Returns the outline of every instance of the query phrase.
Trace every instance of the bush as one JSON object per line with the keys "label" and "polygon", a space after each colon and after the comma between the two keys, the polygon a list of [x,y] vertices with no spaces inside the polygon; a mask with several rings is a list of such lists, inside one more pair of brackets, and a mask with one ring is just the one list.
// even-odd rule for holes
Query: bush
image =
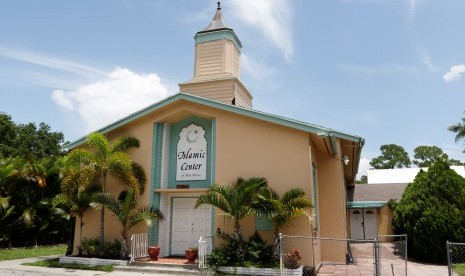
{"label": "bush", "polygon": [[114,242],[105,242],[104,247],[104,252],[103,256],[104,258],[113,259],[120,259],[121,256],[122,244],[119,240],[115,239]]}
{"label": "bush", "polygon": [[99,245],[99,238],[84,238],[82,242],[82,253],[90,257],[94,257],[98,256],[103,258],[108,259],[120,259],[122,247],[122,243],[119,240],[115,239],[114,242],[105,242],[104,247],[104,253],[100,256]]}
{"label": "bush", "polygon": [[394,230],[398,233],[404,233],[408,234],[409,242],[409,255],[424,261],[440,263],[444,263],[446,259],[446,241],[465,242],[465,179],[449,168],[447,162],[440,160],[432,165],[427,172],[421,170],[415,178],[413,182],[407,186],[402,198],[395,208],[393,223]]}
{"label": "bush", "polygon": [[99,254],[99,239],[97,238],[93,238],[87,239],[89,238],[84,238],[82,241],[82,247],[81,249],[83,254],[90,256],[98,256]]}
{"label": "bush", "polygon": [[223,232],[218,228],[217,231],[217,236],[225,242],[222,245],[214,249],[208,259],[208,263],[215,271],[219,266],[242,267],[269,267],[271,268],[278,267],[278,263],[273,260],[273,245],[267,245],[257,231],[247,242],[240,234],[239,239],[235,239],[234,234],[227,234]]}

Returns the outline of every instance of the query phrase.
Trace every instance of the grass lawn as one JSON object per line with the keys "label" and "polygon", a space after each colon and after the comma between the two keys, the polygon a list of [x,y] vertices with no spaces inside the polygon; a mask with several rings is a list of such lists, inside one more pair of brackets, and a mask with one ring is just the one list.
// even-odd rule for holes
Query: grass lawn
{"label": "grass lawn", "polygon": [[33,257],[55,255],[66,254],[67,245],[58,245],[56,246],[49,246],[26,248],[1,249],[0,250],[0,261],[7,260],[19,259]]}
{"label": "grass lawn", "polygon": [[97,266],[81,264],[74,263],[70,264],[65,264],[59,263],[59,259],[55,257],[55,259],[44,260],[31,263],[25,263],[22,265],[36,266],[45,267],[66,268],[71,269],[92,270],[111,272],[113,269],[114,265],[101,265]]}
{"label": "grass lawn", "polygon": [[457,264],[453,266],[453,268],[454,272],[455,272],[460,276],[465,276],[465,264]]}

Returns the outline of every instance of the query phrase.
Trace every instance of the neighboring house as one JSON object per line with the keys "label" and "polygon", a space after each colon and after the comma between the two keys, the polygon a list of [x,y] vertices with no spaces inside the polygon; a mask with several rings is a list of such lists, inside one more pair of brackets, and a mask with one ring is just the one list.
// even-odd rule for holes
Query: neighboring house
{"label": "neighboring house", "polygon": [[[232,183],[239,177],[265,177],[272,188],[280,194],[293,187],[302,188],[313,202],[315,210],[315,220],[312,226],[305,217],[298,217],[289,228],[282,229],[283,233],[293,235],[347,238],[346,187],[354,183],[364,142],[362,137],[258,111],[252,109],[252,97],[240,80],[240,67],[241,43],[233,30],[225,25],[220,9],[218,9],[212,22],[204,29],[195,35],[195,53],[194,76],[191,81],[179,84],[180,92],[96,131],[103,133],[112,141],[121,136],[134,136],[140,140],[142,147],[128,151],[132,158],[143,166],[148,176],[149,182],[140,200],[142,204],[160,208],[167,219],[148,229],[141,224],[132,233],[149,233],[150,244],[158,244],[161,248],[161,256],[182,255],[186,247],[195,245],[201,235],[213,235],[218,227],[232,234],[232,223],[223,216],[221,212],[208,206],[193,208],[198,196],[206,191],[213,183]],[[268,241],[272,242],[271,224],[257,218],[251,217],[243,220],[242,232],[246,238],[258,230]],[[345,245],[341,243],[342,251],[332,250],[316,244],[312,256],[316,263],[326,260],[345,260]],[[84,217],[83,237],[99,237],[99,213],[91,209]],[[118,237],[120,229],[108,213],[105,222],[105,239],[110,241]],[[108,178],[107,191],[116,194],[123,189]],[[67,146],[71,149],[84,146],[84,137]],[[79,237],[79,227],[76,226],[75,236]],[[308,102],[308,108],[319,103]],[[291,91],[282,91],[291,95]]]}
{"label": "neighboring house", "polygon": [[393,212],[387,204],[389,200],[393,199],[397,201],[401,199],[403,193],[408,184],[404,183],[396,184],[391,183],[387,184],[379,184],[375,185],[363,184],[357,184],[353,187],[347,188],[347,212],[349,224],[348,229],[350,239],[376,239],[380,235],[393,235],[392,224]]}

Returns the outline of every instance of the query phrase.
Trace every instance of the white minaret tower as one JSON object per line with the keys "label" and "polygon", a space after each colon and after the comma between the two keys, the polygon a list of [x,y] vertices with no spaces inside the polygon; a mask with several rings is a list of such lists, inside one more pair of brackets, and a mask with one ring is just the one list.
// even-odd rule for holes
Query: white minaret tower
{"label": "white minaret tower", "polygon": [[240,59],[242,46],[240,41],[233,30],[226,25],[221,12],[220,2],[218,2],[218,7],[215,16],[209,25],[195,35],[195,56],[194,75],[193,79],[188,82],[179,84],[181,92],[187,93],[234,105],[248,108],[252,108],[252,97],[240,80]]}

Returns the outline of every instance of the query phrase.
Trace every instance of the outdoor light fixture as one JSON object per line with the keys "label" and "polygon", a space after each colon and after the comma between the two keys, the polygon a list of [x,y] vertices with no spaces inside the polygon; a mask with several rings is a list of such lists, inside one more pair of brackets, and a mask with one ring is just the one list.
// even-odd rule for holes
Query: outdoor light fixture
{"label": "outdoor light fixture", "polygon": [[342,159],[344,163],[345,166],[346,164],[346,167],[349,163],[349,159],[348,156],[344,155]]}

